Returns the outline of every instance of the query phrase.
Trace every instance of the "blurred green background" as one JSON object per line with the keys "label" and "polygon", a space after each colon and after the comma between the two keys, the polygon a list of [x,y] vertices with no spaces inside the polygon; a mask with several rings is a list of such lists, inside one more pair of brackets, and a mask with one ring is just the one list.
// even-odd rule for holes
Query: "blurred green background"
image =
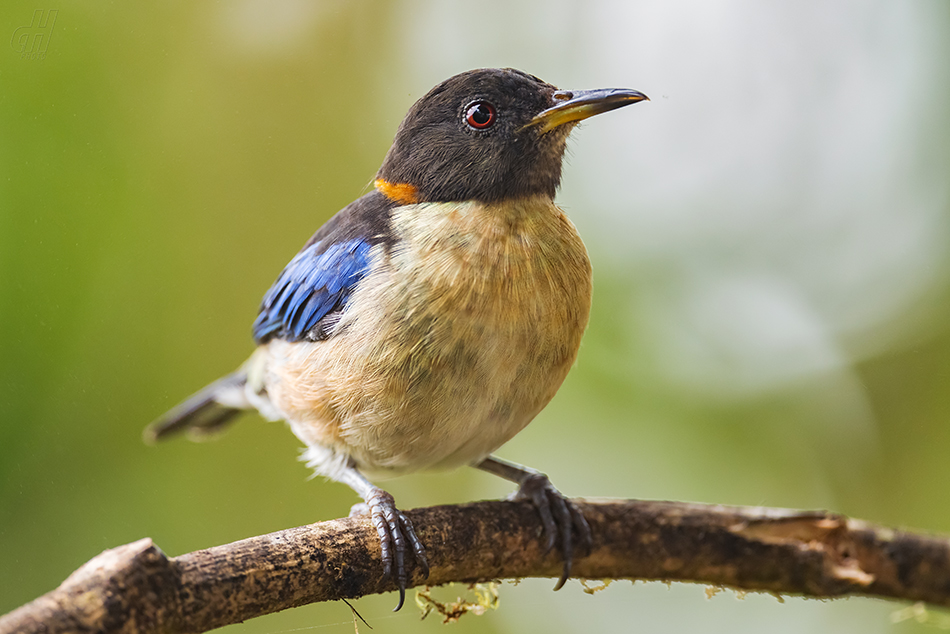
{"label": "blurred green background", "polygon": [[[450,74],[481,66],[517,66],[565,88],[634,87],[653,101],[591,120],[573,134],[560,200],[587,241],[596,270],[593,315],[577,366],[552,404],[499,455],[543,470],[568,495],[631,497],[829,509],[892,525],[950,532],[950,5],[943,0],[810,2],[592,2],[276,1],[31,4],[14,0],[0,4],[0,521],[0,614],[37,597],[101,550],[148,536],[170,555],[346,514],[355,497],[345,486],[311,480],[297,457],[299,443],[284,427],[249,416],[214,443],[142,445],[139,431],[153,418],[241,362],[252,350],[249,331],[259,300],[281,269],[320,223],[366,190],[408,105]],[[860,599],[826,602],[721,593],[708,601],[700,586],[618,583],[591,597],[574,582],[555,595],[549,579],[502,585],[500,610],[464,619],[453,631],[915,632],[927,627],[890,621],[900,604]],[[404,508],[507,495],[510,487],[487,475],[468,471],[401,478],[387,484]],[[313,605],[226,628],[231,634],[353,630],[346,605]],[[442,631],[436,617],[420,623],[412,606],[393,616],[391,595],[355,602],[377,632]],[[21,59],[16,37],[38,9],[58,9],[45,59]]]}

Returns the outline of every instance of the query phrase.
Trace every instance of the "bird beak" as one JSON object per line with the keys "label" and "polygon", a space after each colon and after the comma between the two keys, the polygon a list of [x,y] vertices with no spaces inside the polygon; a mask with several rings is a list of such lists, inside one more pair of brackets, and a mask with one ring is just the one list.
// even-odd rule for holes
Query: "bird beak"
{"label": "bird beak", "polygon": [[650,100],[647,96],[639,91],[628,89],[598,89],[594,90],[566,91],[562,90],[555,92],[553,96],[556,105],[541,112],[532,119],[525,127],[539,126],[539,132],[543,134],[557,127],[567,123],[583,120],[592,116],[645,100]]}

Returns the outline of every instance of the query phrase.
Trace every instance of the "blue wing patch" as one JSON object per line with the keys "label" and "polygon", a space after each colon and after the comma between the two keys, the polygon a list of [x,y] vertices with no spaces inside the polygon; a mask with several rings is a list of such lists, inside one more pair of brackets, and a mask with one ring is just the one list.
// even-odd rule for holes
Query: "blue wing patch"
{"label": "blue wing patch", "polygon": [[305,248],[293,258],[264,297],[259,314],[253,325],[253,334],[256,341],[261,344],[274,337],[279,337],[292,341],[297,341],[307,338],[307,334],[330,313],[342,310],[351,291],[365,274],[369,265],[368,255],[371,245],[363,239],[351,239],[326,246],[326,242],[321,240]]}

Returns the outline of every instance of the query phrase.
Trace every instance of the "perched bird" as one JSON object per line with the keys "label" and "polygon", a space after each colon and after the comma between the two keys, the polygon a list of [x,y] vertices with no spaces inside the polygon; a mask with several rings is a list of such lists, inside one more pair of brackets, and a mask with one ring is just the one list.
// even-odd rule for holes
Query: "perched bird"
{"label": "perched bird", "polygon": [[410,521],[371,479],[420,471],[471,465],[519,484],[516,497],[531,500],[539,511],[549,551],[558,540],[565,564],[556,590],[569,578],[576,541],[589,548],[591,532],[582,514],[540,473],[490,455],[526,426],[553,397],[575,360],[588,319],[591,299],[591,269],[587,252],[572,223],[554,203],[568,133],[582,119],[647,99],[643,93],[626,89],[566,91],[515,69],[479,69],[456,75],[437,85],[410,108],[378,173],[373,190],[339,211],[302,247],[264,297],[252,331],[258,347],[240,369],[205,388],[150,425],[144,434],[150,441],[184,430],[200,433],[219,429],[243,410],[256,410],[267,420],[284,420],[306,447],[303,458],[316,473],[350,486],[364,501],[359,510],[368,513],[379,535],[384,576],[395,574],[401,608],[407,583],[406,558],[410,549],[423,576],[429,575],[425,549]]}

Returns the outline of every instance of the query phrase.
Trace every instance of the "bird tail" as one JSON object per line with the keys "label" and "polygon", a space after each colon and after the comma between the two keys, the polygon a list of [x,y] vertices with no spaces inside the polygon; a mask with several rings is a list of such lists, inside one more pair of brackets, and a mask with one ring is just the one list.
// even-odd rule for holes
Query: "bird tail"
{"label": "bird tail", "polygon": [[245,395],[245,387],[247,380],[247,372],[243,368],[216,381],[190,397],[150,424],[143,432],[143,438],[149,444],[181,432],[186,431],[193,440],[200,440],[222,429],[244,410],[251,407]]}

